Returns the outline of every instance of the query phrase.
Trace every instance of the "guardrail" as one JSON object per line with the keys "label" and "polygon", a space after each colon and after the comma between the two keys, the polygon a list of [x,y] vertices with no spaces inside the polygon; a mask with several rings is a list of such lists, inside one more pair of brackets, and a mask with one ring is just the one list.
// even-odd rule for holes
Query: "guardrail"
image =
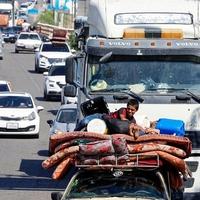
{"label": "guardrail", "polygon": [[67,34],[66,35],[66,40],[70,39],[69,38],[69,36],[74,30],[75,29],[71,29],[57,26],[50,25],[48,24],[38,23],[36,28],[38,32],[39,32],[50,37],[52,37],[53,31],[54,29],[59,30],[65,30]]}

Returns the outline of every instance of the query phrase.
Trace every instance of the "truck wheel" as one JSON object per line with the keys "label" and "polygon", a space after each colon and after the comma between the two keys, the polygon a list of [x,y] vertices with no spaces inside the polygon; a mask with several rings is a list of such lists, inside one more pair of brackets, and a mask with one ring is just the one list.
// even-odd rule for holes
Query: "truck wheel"
{"label": "truck wheel", "polygon": [[16,49],[15,48],[15,53],[19,53],[20,52]]}

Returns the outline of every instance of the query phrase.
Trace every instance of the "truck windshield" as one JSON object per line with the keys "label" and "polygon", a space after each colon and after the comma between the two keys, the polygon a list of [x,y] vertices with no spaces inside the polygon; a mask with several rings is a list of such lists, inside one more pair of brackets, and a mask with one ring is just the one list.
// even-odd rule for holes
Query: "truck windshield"
{"label": "truck windshield", "polygon": [[76,198],[74,199],[81,198],[97,198],[101,197],[101,198],[105,197],[109,198],[110,197],[125,197],[129,198],[138,197],[144,198],[146,197],[154,199],[163,199],[163,189],[159,180],[155,173],[148,174],[148,179],[146,175],[141,175],[139,172],[137,176],[130,173],[126,173],[120,177],[115,177],[110,173],[100,173],[88,172],[86,173],[82,173],[78,176],[77,176],[72,185],[71,191],[69,192],[69,196],[66,197],[66,199],[70,198],[71,199]]}
{"label": "truck windshield", "polygon": [[125,56],[122,58],[113,59],[106,63],[102,63],[100,64],[95,61],[99,60],[97,58],[89,59],[87,71],[88,80],[87,85],[88,91],[92,92],[96,92],[101,90],[105,91],[111,91],[111,89],[119,89],[119,88],[131,90],[136,93],[161,92],[163,88],[163,90],[175,91],[176,90],[187,89],[194,92],[200,92],[200,67],[199,63],[194,60],[197,58],[183,58],[177,58],[170,56],[165,56],[165,58],[158,58],[154,59],[153,56],[149,57],[145,57],[135,58],[132,55],[132,58],[126,58]]}

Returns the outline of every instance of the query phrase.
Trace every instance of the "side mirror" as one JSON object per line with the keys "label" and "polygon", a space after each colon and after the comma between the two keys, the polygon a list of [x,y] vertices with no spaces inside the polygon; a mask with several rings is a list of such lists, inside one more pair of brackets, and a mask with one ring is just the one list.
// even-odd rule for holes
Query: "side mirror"
{"label": "side mirror", "polygon": [[48,72],[43,72],[43,76],[48,76]]}
{"label": "side mirror", "polygon": [[71,97],[75,97],[77,93],[77,88],[75,86],[71,85],[67,85],[65,86],[64,87],[64,96]]}
{"label": "side mirror", "polygon": [[66,73],[65,77],[66,83],[72,84],[74,83],[76,71],[75,66],[75,61],[74,57],[70,56],[72,57],[68,57],[66,60]]}
{"label": "side mirror", "polygon": [[75,49],[71,49],[71,53],[74,54],[76,53],[76,50]]}
{"label": "side mirror", "polygon": [[37,109],[38,113],[43,110],[44,110],[44,107],[42,106],[37,106]]}
{"label": "side mirror", "polygon": [[47,122],[51,128],[52,124],[53,126],[53,120],[47,120]]}

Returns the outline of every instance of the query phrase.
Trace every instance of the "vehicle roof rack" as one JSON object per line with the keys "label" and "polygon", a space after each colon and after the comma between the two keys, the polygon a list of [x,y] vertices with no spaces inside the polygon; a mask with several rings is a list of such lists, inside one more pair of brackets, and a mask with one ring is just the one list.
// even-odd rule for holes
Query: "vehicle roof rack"
{"label": "vehicle roof rack", "polygon": [[76,167],[79,168],[99,169],[115,169],[113,168],[119,169],[123,169],[142,168],[159,168],[162,164],[161,159],[160,161],[159,155],[149,153],[144,156],[144,154],[126,154],[122,156],[123,155],[114,155],[114,161],[113,159],[109,165],[108,162],[103,162],[100,160],[103,158],[99,156],[95,158],[89,158],[90,161],[87,164],[86,160],[88,160],[84,158],[84,160],[76,159],[75,164]]}

